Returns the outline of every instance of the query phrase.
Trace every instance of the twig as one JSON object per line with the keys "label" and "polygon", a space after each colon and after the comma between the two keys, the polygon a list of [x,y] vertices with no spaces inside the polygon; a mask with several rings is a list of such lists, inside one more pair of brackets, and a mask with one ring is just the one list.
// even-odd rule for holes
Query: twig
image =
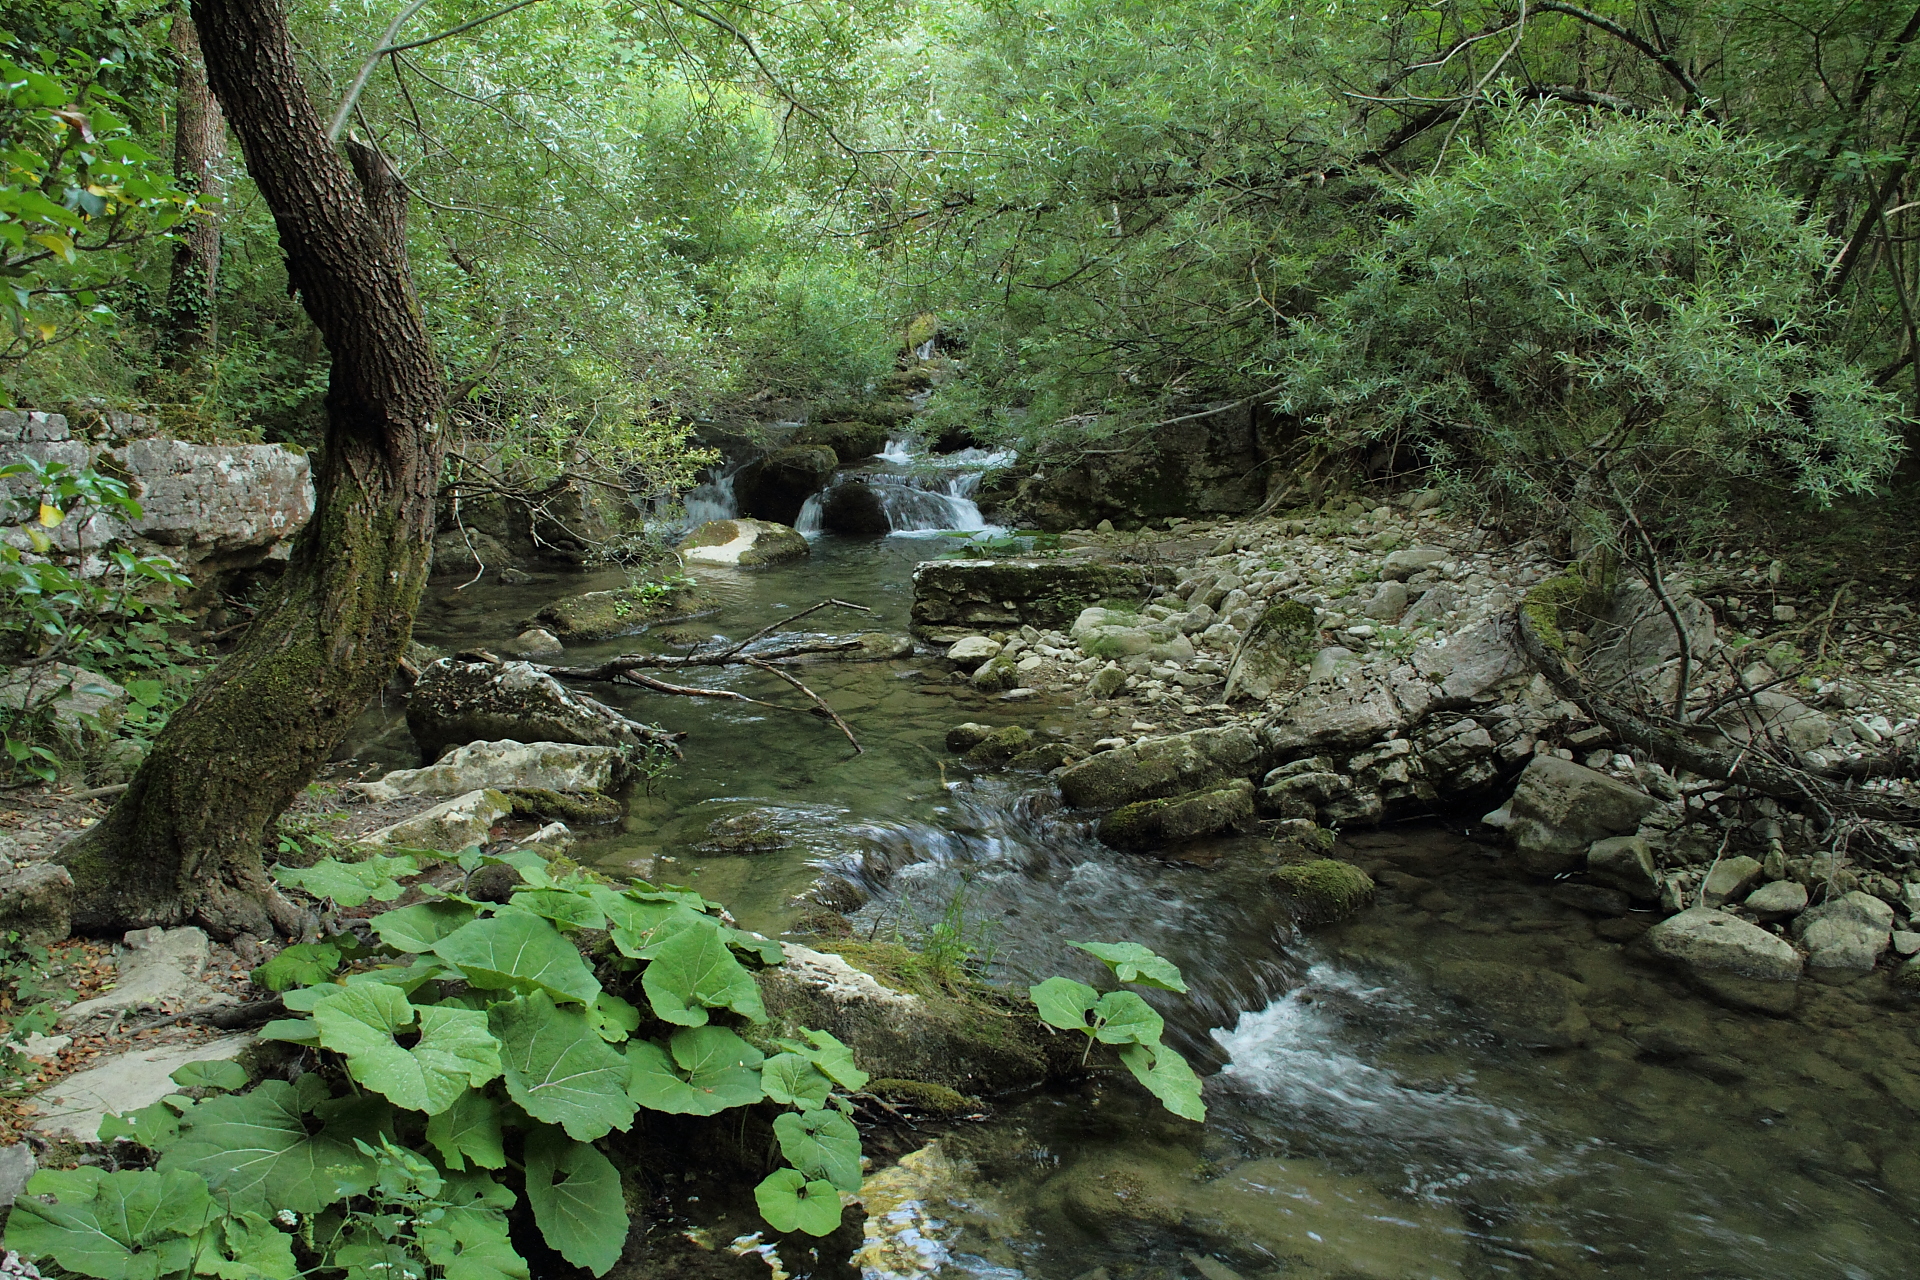
{"label": "twig", "polygon": [[793,686],[811,699],[817,706],[845,735],[857,754],[863,754],[863,749],[846,723],[828,704],[796,677],[784,670],[761,660],[749,658],[745,660],[748,664],[770,672]]}
{"label": "twig", "polygon": [[108,785],[76,792],[60,798],[71,800],[81,800],[101,798],[117,795],[127,790],[130,784],[126,783]]}
{"label": "twig", "polygon": [[872,610],[868,607],[836,599],[829,598],[767,626],[740,642],[721,656],[730,657],[738,654],[753,642],[802,618],[827,607],[834,606],[852,609],[870,614]]}
{"label": "twig", "polygon": [[1822,620],[1822,630],[1817,649],[1816,660],[1825,660],[1830,636],[1838,605],[1846,593],[1854,584],[1854,580],[1850,580],[1838,588]]}

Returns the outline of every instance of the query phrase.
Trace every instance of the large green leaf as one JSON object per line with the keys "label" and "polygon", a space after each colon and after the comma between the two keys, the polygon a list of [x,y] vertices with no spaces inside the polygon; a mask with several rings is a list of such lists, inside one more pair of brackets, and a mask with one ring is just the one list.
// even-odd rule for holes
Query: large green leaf
{"label": "large green leaf", "polygon": [[445,1165],[456,1172],[464,1171],[468,1160],[480,1168],[502,1169],[506,1162],[498,1104],[484,1093],[469,1090],[450,1107],[431,1117],[426,1128],[427,1139],[440,1154]]}
{"label": "large green leaf", "polygon": [[[303,1213],[317,1212],[355,1188],[371,1187],[377,1173],[374,1161],[354,1148],[353,1139],[372,1140],[391,1128],[390,1110],[382,1098],[358,1098],[318,1101],[311,1090],[270,1079],[246,1094],[222,1096],[201,1102],[181,1116],[181,1137],[164,1152],[159,1167],[163,1173],[181,1169],[201,1175],[221,1202],[234,1212],[272,1213],[283,1208]],[[320,1134],[309,1137],[302,1111],[311,1110],[327,1123]],[[318,1091],[324,1098],[324,1085],[308,1075]]]}
{"label": "large green leaf", "polygon": [[775,1171],[755,1187],[755,1199],[763,1218],[777,1231],[788,1232],[799,1230],[818,1237],[829,1235],[840,1225],[841,1205],[838,1192],[832,1184],[823,1180],[809,1181],[797,1170],[788,1168]]}
{"label": "large green leaf", "polygon": [[1204,1122],[1207,1110],[1201,1099],[1201,1083],[1182,1056],[1163,1045],[1150,1046],[1134,1044],[1121,1049],[1120,1058],[1133,1075],[1173,1114],[1197,1122]]}
{"label": "large green leaf", "polygon": [[169,1079],[184,1088],[204,1088],[227,1092],[245,1088],[251,1080],[246,1068],[232,1061],[219,1060],[190,1062],[172,1072]]}
{"label": "large green leaf", "polygon": [[[322,1046],[343,1054],[352,1079],[382,1094],[399,1106],[433,1115],[447,1109],[471,1089],[480,1088],[501,1073],[500,1046],[488,1029],[486,1013],[434,1005],[415,1010],[396,986],[370,983],[336,989],[315,1005],[313,1015]],[[412,1048],[402,1048],[394,1034],[412,1026],[418,1016],[420,1037]]]}
{"label": "large green leaf", "polygon": [[421,902],[373,917],[370,923],[385,944],[403,952],[418,953],[431,951],[438,942],[475,918],[475,908],[467,903],[441,900]]}
{"label": "large green leaf", "polygon": [[571,1263],[603,1276],[619,1258],[630,1226],[619,1174],[607,1158],[587,1143],[566,1139],[549,1125],[528,1135],[526,1173],[527,1197],[545,1241]]}
{"label": "large green leaf", "polygon": [[708,1008],[727,1008],[759,1024],[768,1020],[757,984],[752,975],[734,957],[716,927],[687,928],[658,946],[641,982],[654,1011],[663,1021],[685,1026],[702,1026],[708,1021]]}
{"label": "large green leaf", "polygon": [[1101,1043],[1122,1044],[1158,1045],[1164,1026],[1162,1017],[1135,992],[1117,991],[1104,994],[1091,1010],[1097,1025],[1095,1036]]}
{"label": "large green leaf", "polygon": [[527,1280],[529,1267],[511,1245],[505,1214],[517,1202],[513,1192],[489,1176],[477,1173],[449,1176],[440,1197],[449,1205],[438,1226],[451,1240],[451,1248],[440,1238],[424,1241],[427,1259],[443,1268],[444,1280]]}
{"label": "large green leaf", "polygon": [[858,1192],[862,1184],[860,1136],[857,1129],[845,1115],[833,1110],[811,1110],[800,1113],[788,1112],[775,1118],[774,1131],[785,1159],[810,1179],[824,1179],[842,1191]]}
{"label": "large green leaf", "polygon": [[801,1033],[809,1043],[804,1044],[789,1040],[777,1041],[781,1048],[806,1058],[835,1083],[851,1091],[863,1090],[869,1081],[869,1074],[856,1065],[851,1049],[828,1032],[802,1028]]}
{"label": "large green leaf", "polygon": [[779,1104],[815,1108],[823,1105],[831,1093],[832,1083],[811,1061],[797,1053],[785,1052],[767,1060],[762,1071],[762,1083],[768,1098]]}
{"label": "large green leaf", "polygon": [[261,1215],[249,1213],[226,1217],[202,1233],[199,1251],[194,1263],[195,1274],[213,1276],[221,1280],[294,1280],[300,1273],[292,1249],[292,1237]]}
{"label": "large green leaf", "polygon": [[525,991],[542,990],[558,999],[590,1004],[602,989],[575,948],[549,921],[526,912],[506,911],[491,917],[474,920],[434,944],[433,952],[462,971],[476,987]]}
{"label": "large green leaf", "polygon": [[610,938],[621,953],[633,959],[652,960],[660,944],[693,927],[718,928],[718,922],[682,902],[638,902],[608,889],[596,896],[596,902],[604,909],[611,924]]}
{"label": "large green leaf", "polygon": [[331,943],[291,944],[251,972],[250,978],[259,985],[273,991],[284,991],[329,980],[341,965],[341,948]]}
{"label": "large green leaf", "polygon": [[517,910],[525,911],[559,923],[585,929],[604,929],[607,923],[605,914],[589,894],[569,888],[535,888],[521,887],[512,894],[512,906]]}
{"label": "large green leaf", "polygon": [[369,900],[392,901],[404,892],[397,878],[415,875],[419,869],[418,861],[410,855],[389,856],[375,855],[363,861],[352,863],[326,858],[305,869],[275,866],[272,873],[281,883],[303,889],[317,898],[329,898],[343,908],[359,907]]}
{"label": "large green leaf", "polygon": [[44,1170],[33,1176],[15,1205],[6,1232],[6,1246],[32,1258],[52,1258],[65,1270],[106,1280],[155,1280],[187,1271],[193,1259],[195,1238],[220,1212],[203,1178],[188,1172],[123,1171],[111,1173],[90,1166],[72,1170]]}
{"label": "large green leaf", "polygon": [[629,1060],[595,1034],[583,1011],[557,1007],[543,990],[492,1006],[488,1014],[491,1029],[502,1043],[505,1080],[512,1099],[536,1119],[563,1125],[569,1134],[580,1141],[591,1141],[614,1129],[626,1129],[637,1108],[627,1092]]}
{"label": "large green leaf", "polygon": [[1088,985],[1056,975],[1030,987],[1029,993],[1042,1020],[1058,1029],[1089,1032],[1087,1017],[1099,1000],[1100,993]]}
{"label": "large green leaf", "polygon": [[642,1017],[639,1010],[622,998],[603,991],[587,1009],[589,1021],[603,1040],[617,1044],[625,1041],[640,1024]]}
{"label": "large green leaf", "polygon": [[1140,944],[1131,942],[1109,943],[1069,942],[1069,945],[1090,953],[1104,962],[1120,982],[1185,993],[1188,989],[1177,966]]}
{"label": "large green leaf", "polygon": [[649,1109],[677,1114],[711,1115],[730,1108],[759,1102],[765,1095],[760,1070],[765,1055],[730,1030],[710,1026],[674,1031],[666,1047],[651,1041],[634,1041],[627,1047],[633,1073],[628,1089],[633,1100]]}

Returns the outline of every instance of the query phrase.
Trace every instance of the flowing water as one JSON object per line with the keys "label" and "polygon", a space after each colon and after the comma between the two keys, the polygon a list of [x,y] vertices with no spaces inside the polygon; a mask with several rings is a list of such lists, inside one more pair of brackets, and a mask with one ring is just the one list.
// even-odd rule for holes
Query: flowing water
{"label": "flowing water", "polygon": [[[999,978],[1022,983],[1057,972],[1095,981],[1103,972],[1065,939],[1138,940],[1177,961],[1193,986],[1188,996],[1152,993],[1174,1042],[1208,1079],[1204,1127],[1166,1116],[1124,1075],[1007,1102],[989,1122],[961,1129],[910,1171],[891,1219],[917,1261],[870,1268],[870,1280],[904,1275],[1039,1280],[1536,1277],[1890,1280],[1920,1274],[1920,1020],[1876,977],[1847,988],[1808,984],[1797,1015],[1778,1019],[1721,1008],[1634,959],[1625,944],[1636,924],[1593,920],[1504,870],[1496,852],[1436,826],[1352,837],[1342,854],[1372,869],[1383,886],[1377,906],[1341,926],[1300,933],[1264,891],[1259,843],[1227,840],[1171,862],[1107,851],[1039,778],[968,775],[943,748],[945,729],[965,719],[1065,732],[1076,714],[1069,706],[981,698],[921,658],[885,664],[809,664],[799,674],[853,725],[864,754],[815,716],[613,688],[592,690],[638,717],[688,732],[686,761],[635,791],[624,825],[591,835],[580,852],[600,864],[700,886],[753,927],[776,933],[796,917],[792,898],[825,868],[873,893],[861,924],[908,931],[960,902]],[[722,608],[692,629],[737,637],[827,596],[865,604],[872,614],[823,611],[802,624],[838,631],[906,629],[912,565],[948,549],[939,537],[817,538],[809,561],[755,572],[701,571]],[[621,581],[612,573],[437,592],[420,615],[421,638],[448,648],[502,643],[545,601]],[[361,759],[392,765],[417,763],[394,711],[373,715]],[[689,680],[791,702],[767,676],[731,670]],[[639,635],[571,651],[574,662],[664,642]],[[744,815],[757,852],[719,850]]]}

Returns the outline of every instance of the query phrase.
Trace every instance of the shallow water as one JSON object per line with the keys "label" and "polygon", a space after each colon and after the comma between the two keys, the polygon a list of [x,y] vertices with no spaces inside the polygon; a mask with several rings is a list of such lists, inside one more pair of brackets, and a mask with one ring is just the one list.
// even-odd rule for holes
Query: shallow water
{"label": "shallow water", "polygon": [[[1267,857],[1257,841],[1224,841],[1172,862],[1111,852],[1036,777],[970,777],[943,748],[945,729],[964,719],[1064,730],[1068,708],[980,698],[916,659],[880,664],[811,664],[799,674],[845,716],[867,750],[857,757],[831,724],[815,717],[603,686],[590,691],[639,717],[688,732],[686,761],[634,797],[624,828],[590,835],[585,858],[699,886],[753,927],[776,932],[794,918],[793,898],[824,866],[876,895],[859,917],[867,929],[913,931],[959,901],[1002,979],[1023,983],[1060,971],[1093,982],[1105,972],[1066,939],[1138,940],[1177,960],[1192,983],[1189,996],[1151,993],[1175,1043],[1208,1079],[1206,1126],[1167,1117],[1123,1074],[1005,1104],[995,1119],[946,1139],[898,1211],[917,1233],[919,1263],[902,1275],[1044,1280],[1263,1280],[1268,1277],[1500,1277],[1893,1278],[1920,1274],[1920,1020],[1875,977],[1847,988],[1805,984],[1799,1012],[1784,1019],[1726,1010],[1634,958],[1626,940],[1635,925],[1595,921],[1504,870],[1495,851],[1433,826],[1354,837],[1343,852],[1382,879],[1379,904],[1343,926],[1300,934],[1262,886]],[[693,628],[736,637],[829,595],[871,606],[873,616],[823,612],[802,625],[837,631],[906,630],[912,564],[944,549],[937,539],[822,539],[808,562],[755,572],[702,572],[723,608]],[[621,582],[613,573],[437,593],[420,615],[420,638],[448,648],[502,644],[548,599]],[[763,809],[787,846],[744,857],[701,851],[715,819]],[[370,712],[362,759],[413,765],[403,725]],[[735,670],[691,679],[791,701],[768,676]],[[655,643],[630,637],[569,652],[579,662]],[[1544,1015],[1512,997],[1528,981],[1550,991]]]}

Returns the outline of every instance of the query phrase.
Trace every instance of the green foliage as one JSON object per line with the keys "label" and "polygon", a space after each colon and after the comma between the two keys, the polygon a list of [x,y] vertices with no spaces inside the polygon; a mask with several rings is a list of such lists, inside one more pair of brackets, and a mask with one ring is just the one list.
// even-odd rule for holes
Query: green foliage
{"label": "green foliage", "polygon": [[[1042,1021],[1058,1029],[1077,1032],[1086,1037],[1085,1063],[1097,1043],[1118,1046],[1120,1061],[1171,1113],[1200,1123],[1207,1111],[1200,1095],[1201,1084],[1181,1055],[1161,1042],[1164,1019],[1137,993],[1121,990],[1103,993],[1086,984],[1058,975],[1030,987],[1029,994]],[[1068,943],[1097,957],[1123,982],[1183,993],[1188,990],[1177,967],[1139,943]]]}
{"label": "green foliage", "polygon": [[0,1008],[5,1010],[4,1036],[0,1036],[0,1089],[9,1088],[35,1068],[18,1047],[35,1035],[51,1031],[59,1012],[53,1003],[43,997],[42,988],[51,959],[46,948],[26,942],[18,932],[10,931],[0,938]]}
{"label": "green foliage", "polygon": [[[160,1277],[200,1272],[246,1279],[292,1274],[287,1227],[298,1226],[320,1269],[370,1276],[445,1274],[450,1280],[492,1280],[529,1274],[507,1235],[507,1212],[523,1199],[546,1243],[572,1264],[603,1275],[620,1256],[629,1225],[621,1174],[595,1143],[632,1126],[640,1109],[700,1117],[758,1104],[773,1107],[777,1143],[788,1164],[755,1193],[775,1229],[828,1234],[840,1223],[839,1190],[860,1186],[860,1140],[835,1089],[860,1090],[868,1079],[833,1035],[803,1029],[770,1060],[736,1030],[765,1020],[748,961],[777,964],[783,954],[724,922],[716,905],[688,889],[623,886],[514,855],[498,860],[471,852],[469,867],[511,860],[525,880],[507,905],[430,891],[427,900],[373,917],[374,945],[350,935],[286,950],[259,970],[297,1016],[269,1025],[262,1036],[310,1046],[319,1069],[253,1086],[235,1063],[191,1064],[174,1075],[184,1091],[102,1126],[155,1152],[154,1171],[41,1175],[12,1217],[6,1244],[78,1275]],[[416,865],[406,856],[350,865],[326,860],[283,881],[311,892],[369,901]],[[576,931],[613,925],[621,941],[604,954],[622,989],[647,992],[647,1010],[601,988],[573,943]]]}

